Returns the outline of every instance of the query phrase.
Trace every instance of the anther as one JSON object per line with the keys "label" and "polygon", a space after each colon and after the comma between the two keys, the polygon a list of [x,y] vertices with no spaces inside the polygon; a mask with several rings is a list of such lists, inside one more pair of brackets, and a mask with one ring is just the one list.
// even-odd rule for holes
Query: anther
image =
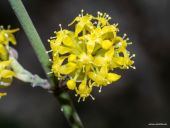
{"label": "anther", "polygon": [[82,18],[83,16],[83,14],[84,10],[82,8],[81,13]]}
{"label": "anther", "polygon": [[106,18],[109,18],[109,15],[107,13]]}
{"label": "anther", "polygon": [[124,33],[123,38],[124,39],[127,35],[128,34]]}
{"label": "anther", "polygon": [[60,29],[62,32],[62,26],[63,25],[59,24]]}
{"label": "anther", "polygon": [[109,17],[108,16],[108,20],[111,20],[113,18]]}
{"label": "anther", "polygon": [[133,69],[136,69],[136,67],[134,66],[129,66]]}
{"label": "anther", "polygon": [[132,54],[132,56],[130,56],[130,59],[136,56],[135,54]]}

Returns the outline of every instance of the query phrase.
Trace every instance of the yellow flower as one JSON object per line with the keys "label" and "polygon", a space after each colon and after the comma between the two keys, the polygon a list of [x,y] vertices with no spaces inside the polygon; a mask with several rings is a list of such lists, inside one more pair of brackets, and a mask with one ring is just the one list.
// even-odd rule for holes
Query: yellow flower
{"label": "yellow flower", "polygon": [[12,34],[18,31],[20,29],[16,28],[18,29],[9,29],[5,30],[1,25],[0,30],[0,43],[7,45],[10,41],[14,46],[16,44],[16,40],[14,35]]}
{"label": "yellow flower", "polygon": [[[19,30],[20,29],[4,29],[1,25],[0,30],[0,86],[1,86],[5,87],[10,85],[12,81],[12,79],[15,75],[15,74],[11,69],[11,60],[9,60],[9,55],[8,51],[9,47],[9,42],[10,42],[15,45],[16,43],[15,37],[13,33]],[[0,99],[1,97],[6,95],[6,93],[0,93]]]}
{"label": "yellow flower", "polygon": [[77,87],[75,88],[77,95],[79,95],[80,96],[78,102],[81,100],[82,97],[83,101],[85,101],[85,98],[89,96],[91,96],[93,98],[90,94],[92,90],[92,86],[89,87],[86,83],[88,81],[84,80],[83,80],[79,86],[78,85],[78,89]]}
{"label": "yellow flower", "polygon": [[69,26],[75,23],[75,22],[79,22],[76,24],[75,30],[75,34],[76,36],[81,32],[84,30],[87,30],[89,33],[93,28],[94,27],[91,21],[93,17],[92,16],[92,15],[85,14],[87,15],[83,16],[83,11],[82,9],[82,14],[75,18],[69,25]]}
{"label": "yellow flower", "polygon": [[51,49],[50,52],[52,52],[52,71],[58,79],[62,79],[67,80],[67,88],[70,90],[74,90],[79,97],[79,102],[82,98],[83,102],[89,96],[93,98],[91,94],[93,87],[100,87],[99,92],[101,92],[101,88],[118,80],[122,77],[121,76],[113,72],[115,68],[124,69],[129,69],[129,67],[135,68],[133,65],[134,61],[131,59],[136,55],[130,55],[130,53],[127,49],[127,46],[132,43],[129,43],[125,33],[123,37],[117,35],[119,31],[118,24],[110,24],[109,21],[111,18],[108,14],[99,12],[96,17],[89,14],[83,15],[83,10],[80,15],[73,20],[69,26],[75,24],[75,31],[70,31],[65,29],[63,30],[61,26],[59,31],[55,32],[55,36],[50,38],[49,41]]}

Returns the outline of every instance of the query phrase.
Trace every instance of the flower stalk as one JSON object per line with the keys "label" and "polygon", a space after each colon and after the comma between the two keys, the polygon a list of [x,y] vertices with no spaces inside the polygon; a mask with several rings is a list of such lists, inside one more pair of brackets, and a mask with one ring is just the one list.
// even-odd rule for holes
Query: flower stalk
{"label": "flower stalk", "polygon": [[[52,71],[51,70],[50,67],[51,65],[49,61],[49,57],[43,44],[41,39],[38,34],[23,4],[21,0],[8,0],[17,17],[31,44],[46,74],[47,74]],[[55,92],[56,88],[58,88],[58,82],[55,82],[53,78],[53,74],[49,74],[51,75],[47,75],[48,79],[49,82],[51,86],[51,90],[54,91],[54,95],[57,98],[61,105],[61,109],[69,123],[72,128],[83,128],[83,126],[79,117],[73,105],[69,95],[65,92],[64,91],[58,92],[60,93]]]}

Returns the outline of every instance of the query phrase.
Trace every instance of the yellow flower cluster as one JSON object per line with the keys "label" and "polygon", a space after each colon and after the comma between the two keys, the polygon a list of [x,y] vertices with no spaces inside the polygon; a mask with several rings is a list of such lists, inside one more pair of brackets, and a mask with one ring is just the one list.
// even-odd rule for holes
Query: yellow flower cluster
{"label": "yellow flower cluster", "polygon": [[119,29],[117,28],[118,24],[110,24],[109,21],[111,18],[108,14],[104,13],[98,12],[96,17],[89,14],[83,15],[83,10],[80,15],[73,20],[74,21],[68,25],[70,26],[75,24],[75,31],[70,31],[65,29],[63,30],[60,24],[60,31],[54,32],[56,37],[52,37],[48,40],[50,43],[51,50],[46,52],[52,52],[52,71],[58,79],[62,79],[67,80],[67,86],[69,90],[75,90],[77,96],[79,96],[79,102],[81,99],[84,101],[86,97],[90,96],[94,99],[91,94],[93,87],[100,87],[99,92],[101,92],[101,88],[107,85],[120,79],[121,76],[113,72],[115,68],[125,69],[129,69],[129,67],[135,68],[133,65],[134,61],[130,59],[136,55],[130,56],[130,52],[126,49],[128,44],[131,44],[126,37],[125,33],[123,37],[117,35]]}
{"label": "yellow flower cluster", "polygon": [[[6,86],[10,85],[10,84],[12,80],[12,78],[15,74],[10,68],[11,61],[9,59],[8,48],[9,50],[9,42],[10,42],[15,45],[16,43],[15,37],[14,37],[13,33],[19,30],[17,29],[11,29],[13,30],[7,29],[5,30],[1,25],[0,28],[0,86],[1,88]],[[6,95],[6,93],[4,93],[0,92],[0,99],[1,97]]]}

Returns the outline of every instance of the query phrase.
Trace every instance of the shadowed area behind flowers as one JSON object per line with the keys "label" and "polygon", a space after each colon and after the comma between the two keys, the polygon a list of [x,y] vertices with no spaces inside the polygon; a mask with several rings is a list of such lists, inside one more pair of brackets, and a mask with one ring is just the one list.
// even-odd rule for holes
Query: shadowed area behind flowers
{"label": "shadowed area behind flowers", "polygon": [[[54,30],[59,30],[58,24],[62,24],[64,28],[68,28],[67,24],[71,22],[73,18],[77,16],[82,8],[88,13],[91,13],[95,15],[97,11],[107,12],[112,18],[111,22],[119,23],[120,33],[125,32],[133,43],[133,45],[129,46],[129,50],[136,54],[135,61],[136,70],[121,71],[122,78],[117,82],[102,89],[102,93],[99,94],[97,89],[93,92],[93,96],[95,96],[96,100],[87,99],[86,102],[77,103],[77,98],[71,93],[73,99],[76,107],[86,128],[124,128],[144,128],[149,127],[147,123],[169,123],[169,87],[169,71],[168,67],[170,64],[170,39],[168,33],[170,33],[169,16],[170,8],[170,2],[167,0],[118,0],[120,1],[112,0],[105,1],[101,0],[96,1],[94,0],[79,1],[81,0],[32,0],[28,1],[24,0],[23,1],[47,49],[49,49],[49,45],[47,39],[52,35]],[[28,85],[30,84],[23,83],[15,79],[11,88],[7,88],[8,96],[4,97],[0,102],[0,127],[7,128],[30,128],[34,127],[39,128],[53,128],[57,127],[65,128],[69,127],[65,119],[60,110],[60,106],[56,100],[51,94],[40,88],[33,88]],[[16,36],[18,43],[16,48],[19,53],[19,60],[22,65],[33,73],[36,73],[45,78],[45,75],[22,29],[16,34]],[[10,6],[6,0],[0,0],[0,25],[6,26],[10,24],[12,28],[21,27]]]}

